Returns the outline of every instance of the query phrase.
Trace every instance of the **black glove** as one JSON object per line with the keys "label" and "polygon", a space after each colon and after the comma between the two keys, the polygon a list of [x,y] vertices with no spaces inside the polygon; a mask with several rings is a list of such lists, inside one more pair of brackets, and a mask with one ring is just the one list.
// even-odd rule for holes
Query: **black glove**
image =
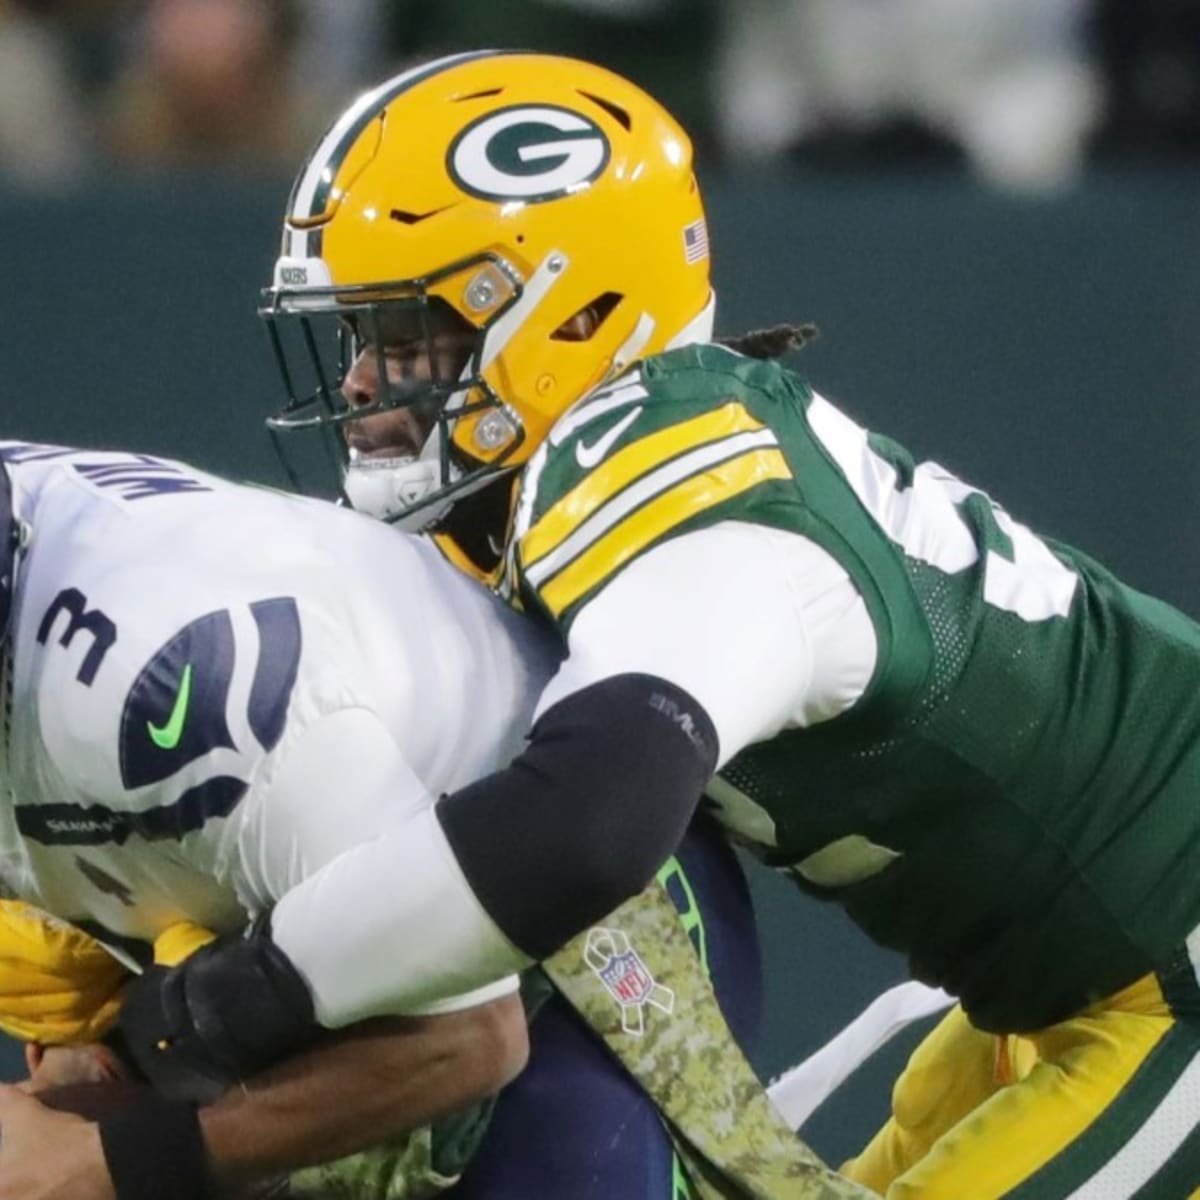
{"label": "black glove", "polygon": [[307,1043],[317,1033],[311,996],[303,979],[272,940],[265,921],[242,933],[217,939],[174,968],[152,966],[128,988],[118,1026],[128,1052],[149,1083],[167,1098],[207,1104],[233,1086]]}

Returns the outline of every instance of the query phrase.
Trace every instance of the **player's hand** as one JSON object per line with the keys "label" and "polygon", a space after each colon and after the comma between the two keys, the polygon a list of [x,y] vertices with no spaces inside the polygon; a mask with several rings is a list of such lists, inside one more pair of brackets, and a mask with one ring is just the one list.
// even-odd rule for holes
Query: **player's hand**
{"label": "player's hand", "polygon": [[74,1115],[53,1111],[15,1086],[0,1085],[0,1200],[115,1200],[115,1193],[105,1163],[98,1126]]}
{"label": "player's hand", "polygon": [[220,938],[173,968],[152,967],[127,988],[120,1019],[120,1029],[133,1060],[149,1082],[165,1097],[207,1104],[229,1088],[305,1045],[316,1031],[312,1000],[305,983],[263,926],[242,935]]}

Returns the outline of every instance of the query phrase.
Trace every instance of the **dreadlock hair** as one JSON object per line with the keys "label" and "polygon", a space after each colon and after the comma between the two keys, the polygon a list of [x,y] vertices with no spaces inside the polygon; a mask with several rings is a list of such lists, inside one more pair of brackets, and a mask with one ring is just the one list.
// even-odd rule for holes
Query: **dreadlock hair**
{"label": "dreadlock hair", "polygon": [[715,339],[718,344],[752,358],[768,360],[782,357],[788,353],[799,350],[820,335],[817,326],[811,323],[797,324],[781,324],[735,336]]}

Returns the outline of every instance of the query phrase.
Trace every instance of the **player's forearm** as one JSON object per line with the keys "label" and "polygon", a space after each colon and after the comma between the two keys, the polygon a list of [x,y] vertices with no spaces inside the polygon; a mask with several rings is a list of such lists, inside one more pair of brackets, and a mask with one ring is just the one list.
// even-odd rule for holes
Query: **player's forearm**
{"label": "player's forearm", "polygon": [[201,1111],[201,1123],[215,1178],[226,1183],[280,1174],[348,1155],[380,1144],[494,1094],[520,1070],[527,1053],[524,1013],[516,996],[471,1009],[437,1017],[380,1019],[330,1037],[260,1075]]}

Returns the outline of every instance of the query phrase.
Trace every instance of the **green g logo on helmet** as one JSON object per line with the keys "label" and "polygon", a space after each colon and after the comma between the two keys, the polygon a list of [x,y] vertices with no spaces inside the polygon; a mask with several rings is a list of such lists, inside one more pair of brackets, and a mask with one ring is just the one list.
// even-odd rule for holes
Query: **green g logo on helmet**
{"label": "green g logo on helmet", "polygon": [[552,105],[520,105],[490,113],[465,128],[453,141],[447,153],[447,168],[454,181],[468,193],[487,200],[537,202],[563,197],[590,183],[603,171],[610,158],[610,143],[599,126],[576,111]]}

